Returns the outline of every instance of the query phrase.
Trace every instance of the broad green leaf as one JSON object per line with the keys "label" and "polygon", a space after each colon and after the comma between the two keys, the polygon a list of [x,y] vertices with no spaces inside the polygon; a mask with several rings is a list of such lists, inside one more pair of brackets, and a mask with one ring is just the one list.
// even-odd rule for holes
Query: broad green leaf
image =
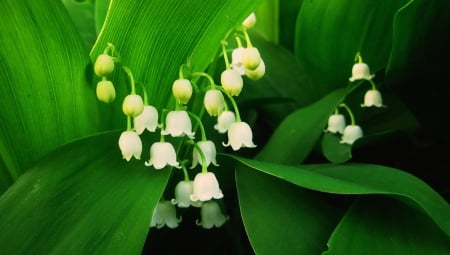
{"label": "broad green leaf", "polygon": [[[119,132],[114,132],[91,137],[68,144],[47,155],[20,177],[17,181],[0,199],[0,245],[4,254],[40,254],[139,254],[144,244],[154,207],[161,197],[171,171],[167,169],[159,171],[144,166],[144,162],[135,160],[128,162],[122,159],[117,143]],[[142,157],[148,157],[144,152]]]}
{"label": "broad green leaf", "polygon": [[398,198],[420,209],[425,213],[450,237],[450,205],[439,194],[423,181],[416,177],[406,172],[385,166],[359,163],[338,165],[330,164],[304,165],[296,167],[270,163],[242,158],[233,157],[239,162],[251,168],[285,180],[302,187],[322,192],[338,194],[379,194],[391,196]]}
{"label": "broad green leaf", "polygon": [[323,253],[323,255],[381,254],[396,255],[426,255],[430,254],[439,255],[446,255],[450,254],[450,243],[447,236],[437,229],[434,223],[421,212],[411,208],[406,205],[392,199],[382,199],[378,197],[363,197],[356,201],[343,218],[333,233],[328,243],[329,250]]}
{"label": "broad green leaf", "polygon": [[257,159],[270,162],[288,164],[299,164],[307,157],[314,147],[317,140],[324,131],[329,116],[334,110],[339,103],[341,103],[347,91],[343,89],[338,89],[312,104],[293,112],[285,118],[275,131],[265,146],[261,150],[257,156]]}
{"label": "broad green leaf", "polygon": [[326,249],[326,242],[342,214],[341,210],[334,206],[332,200],[325,195],[301,188],[278,178],[256,171],[251,167],[241,164],[236,168],[236,182],[240,207],[243,220],[249,239],[256,254],[261,255],[284,254],[319,254]]}
{"label": "broad green leaf", "polygon": [[94,7],[94,3],[90,1],[63,0],[61,0],[68,12],[81,37],[82,37],[86,47],[89,48],[93,45],[97,37],[95,26]]}
{"label": "broad green leaf", "polygon": [[360,52],[364,61],[368,64],[373,72],[379,71],[387,65],[392,45],[392,25],[395,12],[404,4],[405,0],[371,1],[333,0],[316,0],[314,1],[303,1],[297,21],[296,29],[295,52],[297,57],[311,76],[312,82],[320,87],[322,96],[336,88],[345,86],[348,82],[354,62],[355,53]]}
{"label": "broad green leaf", "polygon": [[[215,57],[219,49],[221,40],[225,39],[227,32],[242,22],[247,15],[264,0],[253,1],[247,0],[217,1],[198,1],[194,0],[182,1],[124,1],[112,0],[103,26],[98,39],[91,52],[91,56],[93,60],[102,52],[108,43],[114,44],[121,56],[123,65],[127,66],[132,70],[134,78],[145,87],[148,95],[148,102],[158,108],[172,108],[174,104],[171,100],[171,88],[174,80],[179,78],[179,69],[182,64],[187,64],[188,57],[193,71],[204,71]],[[118,91],[118,95],[113,105],[113,112],[121,112],[122,98],[130,92],[126,80],[118,78],[113,78],[115,84]],[[123,127],[124,119],[116,118],[111,120],[111,126]]]}
{"label": "broad green leaf", "polygon": [[36,160],[63,143],[79,137],[91,134],[99,129],[101,119],[97,110],[97,103],[92,88],[86,81],[85,69],[89,62],[88,52],[84,47],[83,43],[65,8],[60,1],[24,1],[6,0],[0,2],[0,15],[2,19],[2,25],[0,29],[0,120],[0,141],[1,146],[0,157],[7,169],[0,170],[9,172],[13,181]]}

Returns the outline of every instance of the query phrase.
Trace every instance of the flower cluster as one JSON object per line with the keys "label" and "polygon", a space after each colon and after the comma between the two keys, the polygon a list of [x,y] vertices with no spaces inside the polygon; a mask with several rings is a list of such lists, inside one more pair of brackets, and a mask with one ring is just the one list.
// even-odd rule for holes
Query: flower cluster
{"label": "flower cluster", "polygon": [[[172,83],[172,93],[175,103],[173,108],[157,110],[158,108],[149,104],[144,84],[142,88],[143,97],[137,93],[135,80],[131,70],[122,63],[121,59],[112,44],[108,44],[103,54],[98,56],[95,63],[95,73],[102,79],[97,86],[97,96],[100,101],[107,103],[112,102],[116,98],[114,86],[105,78],[115,70],[115,63],[119,63],[129,79],[130,87],[130,94],[126,95],[122,104],[122,110],[127,119],[127,129],[121,133],[118,144],[124,159],[129,162],[133,157],[139,161],[142,153],[142,145],[141,136],[145,131],[152,132],[160,131],[160,140],[151,144],[150,149],[150,157],[144,164],[157,170],[163,169],[168,166],[183,170],[184,179],[179,181],[174,190],[174,198],[170,200],[161,199],[155,208],[150,226],[160,228],[166,225],[170,228],[176,228],[181,220],[176,214],[176,206],[182,208],[191,207],[200,207],[201,217],[196,224],[208,229],[214,226],[219,227],[227,221],[229,217],[224,214],[219,202],[224,196],[220,188],[219,182],[214,173],[207,170],[212,166],[219,166],[216,157],[216,145],[213,141],[208,139],[202,120],[204,112],[217,121],[213,128],[220,134],[227,134],[228,141],[221,144],[225,147],[230,147],[235,151],[244,148],[254,148],[253,135],[250,125],[242,120],[235,99],[242,91],[244,84],[244,77],[256,80],[262,78],[265,73],[265,65],[257,48],[253,46],[247,30],[253,27],[257,21],[253,12],[243,21],[241,25],[231,30],[220,44],[221,52],[226,68],[220,73],[220,85],[215,82],[212,74],[192,70],[189,62],[180,66],[178,78]],[[180,151],[193,150],[189,158],[181,158],[171,141],[179,141],[181,145]],[[203,106],[202,110],[197,113],[190,110],[190,101],[200,99]],[[191,181],[187,167],[190,161],[190,170],[200,166],[201,170]],[[228,40],[232,35],[236,41],[238,47],[228,50]],[[200,139],[196,140],[199,132]],[[173,138],[169,142],[167,137]],[[103,84],[108,81],[108,85]]]}
{"label": "flower cluster", "polygon": [[[355,118],[350,108],[345,103],[341,103],[335,110],[333,114],[329,116],[327,129],[325,131],[337,134],[342,134],[340,143],[352,145],[355,141],[363,136],[362,128],[356,124]],[[359,52],[355,56],[356,63],[352,66],[352,75],[349,79],[350,82],[361,80],[369,81],[371,89],[367,90],[364,97],[364,101],[361,107],[384,107],[381,94],[377,89],[375,84],[372,79],[376,75],[370,73],[370,69],[368,64],[364,63]],[[344,115],[339,112],[339,108],[344,108],[350,117],[351,123],[347,125]]]}

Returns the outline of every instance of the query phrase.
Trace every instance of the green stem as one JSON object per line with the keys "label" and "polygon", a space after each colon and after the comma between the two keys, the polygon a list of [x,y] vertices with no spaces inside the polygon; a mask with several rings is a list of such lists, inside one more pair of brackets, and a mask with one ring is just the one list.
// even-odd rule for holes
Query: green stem
{"label": "green stem", "polygon": [[372,89],[372,90],[376,90],[376,84],[370,79],[371,80],[367,80],[370,82]]}
{"label": "green stem", "polygon": [[351,121],[351,125],[355,125],[355,119],[353,114],[351,110],[345,103],[342,103],[338,106],[344,108],[348,113],[350,117]]}
{"label": "green stem", "polygon": [[222,51],[224,59],[226,70],[232,69],[231,68],[230,61],[229,61],[227,52],[226,48],[227,42],[223,40],[221,43]]}
{"label": "green stem", "polygon": [[127,116],[127,131],[131,131],[132,129],[131,121],[131,117],[129,116]]}
{"label": "green stem", "polygon": [[230,101],[233,107],[235,113],[236,121],[237,122],[241,122],[241,119],[238,107],[233,97],[228,94],[222,87],[218,87],[218,89],[222,91],[227,97]]}
{"label": "green stem", "polygon": [[184,181],[190,181],[190,179],[188,173],[188,172],[184,163],[182,161],[181,166],[183,171]]}
{"label": "green stem", "polygon": [[360,52],[357,52],[355,56],[355,61],[359,63],[362,63],[363,62],[362,58],[360,54]]}
{"label": "green stem", "polygon": [[213,79],[209,74],[202,72],[195,72],[191,74],[193,75],[191,76],[196,77],[194,76],[206,77],[208,80],[210,84],[211,89],[215,89],[216,87],[216,86]]}
{"label": "green stem", "polygon": [[135,85],[135,81],[132,73],[130,69],[126,66],[122,66],[123,69],[127,74],[130,80],[131,92],[130,94],[135,95],[136,93]]}
{"label": "green stem", "polygon": [[239,48],[243,47],[241,39],[239,36],[237,36],[235,37],[237,44],[238,48]]}
{"label": "green stem", "polygon": [[245,29],[242,31],[245,37],[246,43],[247,48],[253,47],[251,40],[246,29]]}
{"label": "green stem", "polygon": [[202,173],[206,173],[208,172],[207,170],[207,166],[206,157],[203,151],[200,146],[196,143],[192,141],[190,142],[199,153],[202,163]]}
{"label": "green stem", "polygon": [[191,112],[187,111],[187,112],[189,115],[190,116],[198,123],[200,129],[201,135],[201,140],[203,141],[207,141],[205,129],[203,124],[201,120],[198,116]]}

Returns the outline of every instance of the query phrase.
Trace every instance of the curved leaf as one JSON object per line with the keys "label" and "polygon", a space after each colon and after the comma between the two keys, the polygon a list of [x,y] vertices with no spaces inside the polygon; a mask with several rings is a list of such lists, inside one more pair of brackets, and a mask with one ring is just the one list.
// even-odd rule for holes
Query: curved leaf
{"label": "curved leaf", "polygon": [[144,166],[142,161],[127,162],[122,159],[117,143],[119,133],[115,132],[92,137],[68,144],[49,154],[20,177],[17,181],[0,199],[0,244],[3,253],[8,254],[46,254],[140,254],[149,228],[153,209],[161,197],[171,171],[167,170],[158,171]]}

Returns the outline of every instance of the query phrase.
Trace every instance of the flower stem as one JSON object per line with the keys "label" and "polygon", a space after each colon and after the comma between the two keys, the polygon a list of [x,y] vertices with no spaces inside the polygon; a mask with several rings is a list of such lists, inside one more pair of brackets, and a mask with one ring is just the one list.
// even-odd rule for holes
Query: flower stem
{"label": "flower stem", "polygon": [[357,52],[355,56],[355,61],[359,63],[362,63],[363,62],[362,58],[360,54],[360,52]]}
{"label": "flower stem", "polygon": [[372,90],[376,90],[376,85],[371,79],[367,80],[370,82]]}
{"label": "flower stem", "polygon": [[131,117],[129,116],[127,116],[127,131],[131,131],[132,129],[131,121]]}
{"label": "flower stem", "polygon": [[351,125],[355,125],[355,119],[353,114],[351,110],[345,103],[342,103],[338,106],[344,108],[348,113],[350,117],[351,121]]}
{"label": "flower stem", "polygon": [[200,146],[196,143],[192,141],[190,141],[190,142],[198,152],[200,156],[202,163],[202,173],[207,173],[207,166],[206,157],[203,151]]}
{"label": "flower stem", "polygon": [[201,139],[202,141],[206,141],[207,140],[206,135],[205,129],[203,124],[201,120],[198,116],[191,112],[187,111],[187,112],[189,115],[190,116],[198,123],[200,129],[201,135]]}
{"label": "flower stem", "polygon": [[211,89],[215,89],[216,87],[216,86],[213,79],[209,74],[202,72],[195,72],[191,74],[193,75],[191,76],[196,77],[194,76],[206,77],[208,80],[210,84]]}
{"label": "flower stem", "polygon": [[190,179],[188,173],[188,172],[184,163],[183,161],[181,164],[181,166],[183,171],[184,181],[189,181]]}
{"label": "flower stem", "polygon": [[246,29],[245,29],[242,31],[245,37],[247,48],[253,47],[251,40]]}
{"label": "flower stem", "polygon": [[218,89],[220,89],[227,97],[230,101],[233,107],[235,114],[236,118],[236,122],[241,122],[241,119],[238,107],[233,97],[228,94],[222,87],[218,87]]}
{"label": "flower stem", "polygon": [[130,94],[135,95],[136,93],[135,85],[135,81],[132,73],[130,69],[126,66],[122,66],[123,69],[127,74],[130,80],[131,92]]}
{"label": "flower stem", "polygon": [[226,70],[232,69],[231,68],[231,66],[229,61],[227,52],[226,48],[227,42],[223,40],[221,43],[222,51],[224,59]]}

